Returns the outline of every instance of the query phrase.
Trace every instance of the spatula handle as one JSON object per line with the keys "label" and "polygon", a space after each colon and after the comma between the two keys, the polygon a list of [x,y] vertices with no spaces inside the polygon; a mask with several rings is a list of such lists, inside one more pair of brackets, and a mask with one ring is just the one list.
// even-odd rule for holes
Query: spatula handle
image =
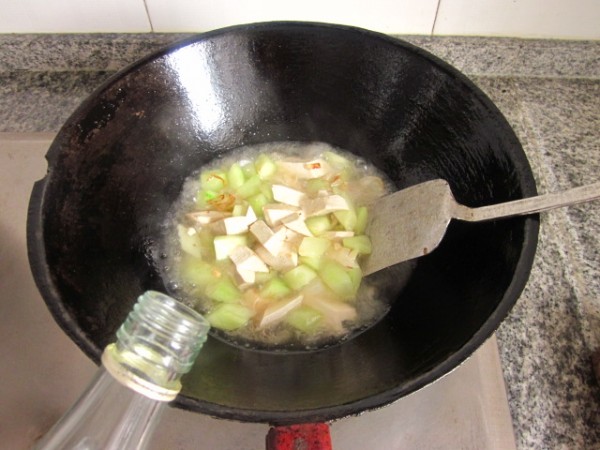
{"label": "spatula handle", "polygon": [[600,199],[600,182],[583,186],[558,193],[547,194],[503,203],[477,208],[470,208],[459,205],[456,211],[455,218],[470,221],[484,221],[499,218],[530,214],[572,205],[579,203]]}

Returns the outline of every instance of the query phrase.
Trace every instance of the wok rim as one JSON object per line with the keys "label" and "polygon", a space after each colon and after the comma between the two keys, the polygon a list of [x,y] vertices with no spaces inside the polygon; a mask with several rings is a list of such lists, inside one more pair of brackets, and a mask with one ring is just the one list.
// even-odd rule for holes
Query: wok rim
{"label": "wok rim", "polygon": [[[357,27],[330,23],[295,21],[275,21],[235,25],[194,35],[170,44],[123,68],[108,78],[88,95],[63,124],[46,154],[48,169],[45,177],[34,184],[29,202],[27,225],[28,257],[32,274],[39,291],[54,319],[71,340],[91,359],[98,365],[103,350],[92,341],[78,324],[69,308],[64,304],[56,287],[53,283],[44,245],[43,214],[46,188],[52,176],[52,171],[60,151],[59,139],[69,124],[76,123],[101,94],[122,77],[158,58],[183,47],[233,32],[305,29],[334,29],[342,32],[359,33],[370,39],[378,39],[416,54],[425,59],[446,74],[458,79],[465,84],[481,104],[496,117],[505,122],[508,128],[513,131],[510,137],[515,143],[515,150],[510,156],[519,170],[521,187],[524,197],[537,195],[537,190],[529,162],[512,127],[498,108],[484,92],[465,75],[453,66],[427,51],[397,37]],[[221,405],[180,394],[172,404],[186,410],[203,413],[218,418],[249,422],[280,424],[331,421],[385,406],[429,385],[458,367],[476,351],[497,329],[519,298],[527,283],[534,262],[539,233],[539,214],[527,216],[523,224],[523,243],[512,279],[497,307],[476,332],[461,348],[430,370],[392,389],[343,404],[295,411],[263,410],[253,410]],[[294,357],[293,352],[280,357]]]}

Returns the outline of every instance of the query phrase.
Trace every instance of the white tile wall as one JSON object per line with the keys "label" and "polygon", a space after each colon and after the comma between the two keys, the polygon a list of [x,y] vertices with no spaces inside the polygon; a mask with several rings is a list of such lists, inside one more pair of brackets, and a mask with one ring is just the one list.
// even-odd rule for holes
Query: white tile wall
{"label": "white tile wall", "polygon": [[0,0],[0,33],[49,33],[82,32],[144,32],[151,31],[143,0]]}
{"label": "white tile wall", "polygon": [[299,1],[271,0],[146,0],[154,31],[195,31],[211,29],[241,23],[276,20],[298,20],[328,22],[358,26],[388,33],[430,34],[433,26],[438,0],[303,0]]}
{"label": "white tile wall", "polygon": [[0,0],[0,33],[71,32],[199,32],[234,24],[274,20],[302,20],[350,24],[386,33],[404,34],[469,35],[592,39],[600,39],[600,0],[303,0],[294,2],[287,0]]}
{"label": "white tile wall", "polygon": [[600,0],[441,0],[434,29],[435,35],[471,35],[504,36],[579,39],[600,39]]}

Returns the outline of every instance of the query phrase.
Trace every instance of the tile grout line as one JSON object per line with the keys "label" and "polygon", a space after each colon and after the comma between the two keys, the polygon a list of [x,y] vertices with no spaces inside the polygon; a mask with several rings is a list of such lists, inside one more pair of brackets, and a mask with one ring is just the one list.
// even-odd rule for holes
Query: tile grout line
{"label": "tile grout line", "polygon": [[144,7],[150,28],[150,33],[154,33],[154,28],[150,13],[147,2],[147,0],[142,0],[144,5]]}
{"label": "tile grout line", "polygon": [[435,28],[436,26],[439,13],[440,7],[442,0],[438,0],[436,7],[433,23],[431,29],[430,36],[433,37],[434,35]]}

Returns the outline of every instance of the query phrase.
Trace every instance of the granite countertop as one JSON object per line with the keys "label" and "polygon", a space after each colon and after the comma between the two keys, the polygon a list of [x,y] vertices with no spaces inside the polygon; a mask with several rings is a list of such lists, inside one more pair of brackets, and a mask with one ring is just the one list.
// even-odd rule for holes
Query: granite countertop
{"label": "granite countertop", "polygon": [[[600,211],[598,202],[555,211],[543,215],[538,249],[530,280],[518,303],[497,331],[497,336],[518,449],[541,448],[600,449],[600,389],[594,377],[590,360],[594,350],[600,348]],[[402,36],[407,40],[435,54],[460,69],[486,92],[508,119],[522,142],[534,172],[540,194],[597,181],[600,177],[600,41],[567,41],[445,37]],[[120,68],[169,43],[184,38],[181,34],[146,34],[142,35],[0,35],[0,133],[56,132],[77,105],[104,80]]]}

